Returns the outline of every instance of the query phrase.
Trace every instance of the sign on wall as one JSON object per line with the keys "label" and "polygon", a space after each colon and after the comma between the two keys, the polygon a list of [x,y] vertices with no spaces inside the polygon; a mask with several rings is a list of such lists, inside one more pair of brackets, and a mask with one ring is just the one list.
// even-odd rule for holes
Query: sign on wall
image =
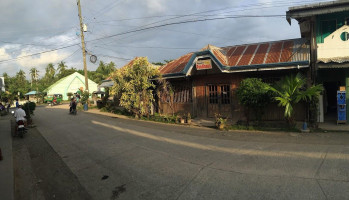
{"label": "sign on wall", "polygon": [[197,60],[196,64],[196,68],[197,70],[201,70],[212,69],[212,64],[211,59],[207,59],[205,60]]}

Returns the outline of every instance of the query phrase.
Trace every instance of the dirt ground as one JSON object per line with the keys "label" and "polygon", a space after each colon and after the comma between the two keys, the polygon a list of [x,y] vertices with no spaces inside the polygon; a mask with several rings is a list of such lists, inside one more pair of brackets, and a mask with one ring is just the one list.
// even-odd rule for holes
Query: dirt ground
{"label": "dirt ground", "polygon": [[[69,169],[58,155],[36,129],[37,128],[30,128],[24,138],[22,139],[18,137],[13,138],[13,156],[15,184],[14,188],[15,194],[15,200],[32,200],[55,199],[63,199],[86,200],[91,198],[87,191],[82,187],[77,178]],[[15,122],[13,120],[12,123],[13,127]]]}

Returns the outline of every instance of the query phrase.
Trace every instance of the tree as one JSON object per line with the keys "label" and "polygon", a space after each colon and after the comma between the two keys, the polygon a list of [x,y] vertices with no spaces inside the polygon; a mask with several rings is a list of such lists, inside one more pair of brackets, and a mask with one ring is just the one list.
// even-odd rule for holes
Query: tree
{"label": "tree", "polygon": [[276,83],[275,87],[270,86],[266,87],[271,91],[272,91],[277,95],[273,98],[279,102],[279,106],[285,107],[284,115],[286,120],[290,125],[294,125],[294,114],[293,109],[294,105],[301,101],[310,102],[312,99],[317,97],[323,89],[322,84],[315,85],[309,86],[311,87],[306,88],[306,78],[304,78],[300,72],[296,75],[292,75],[286,76]]}
{"label": "tree", "polygon": [[[166,100],[168,103],[172,113],[173,116],[174,114],[174,91],[173,87],[170,82],[169,82],[165,79],[161,77],[159,77],[157,81],[156,93],[160,101],[162,100]],[[161,103],[158,103],[159,109],[159,113],[161,113],[162,112]]]}
{"label": "tree", "polygon": [[102,61],[100,61],[99,66],[96,70],[96,72],[101,74],[105,76],[103,77],[107,78],[107,76],[110,76],[108,75],[116,70],[116,66],[115,63],[111,62],[107,64],[106,64]]}
{"label": "tree", "polygon": [[38,70],[34,67],[30,69],[31,84],[31,88],[33,88],[33,81],[35,86],[36,85],[38,80],[38,75],[39,77],[38,72]]}
{"label": "tree", "polygon": [[10,94],[12,94],[12,97],[15,98],[19,91],[20,95],[19,98],[24,97],[24,94],[28,92],[30,90],[29,83],[26,79],[25,72],[22,70],[18,71],[14,77],[9,77],[5,78],[6,83],[5,84],[5,85],[8,84],[8,88],[7,89]]}
{"label": "tree", "polygon": [[153,65],[161,66],[165,65],[165,63],[159,62],[152,62]]}
{"label": "tree", "polygon": [[122,68],[117,70],[112,74],[112,78],[115,83],[111,90],[111,95],[116,95],[120,97],[120,105],[137,116],[145,115],[149,115],[149,110],[151,105],[154,101],[153,93],[155,86],[150,79],[155,76],[160,75],[158,69],[153,67],[148,61],[147,58],[141,57],[136,59],[128,65]]}
{"label": "tree", "polygon": [[249,122],[250,117],[249,116],[252,109],[257,121],[261,120],[264,113],[264,110],[266,106],[270,103],[271,99],[271,92],[269,92],[267,88],[268,84],[263,82],[261,79],[257,78],[247,78],[242,81],[236,91],[236,94],[239,100],[240,104],[244,106],[245,108],[245,115],[247,120],[247,124],[248,126]]}
{"label": "tree", "polygon": [[67,65],[66,67],[65,62],[61,61],[62,62],[58,63],[58,68],[57,66],[58,75],[57,73],[58,79],[64,78],[62,77],[65,77],[65,72],[67,69]]}
{"label": "tree", "polygon": [[45,71],[45,77],[49,79],[54,79],[54,74],[55,76],[56,71],[53,64],[51,63],[50,63],[46,66]]}

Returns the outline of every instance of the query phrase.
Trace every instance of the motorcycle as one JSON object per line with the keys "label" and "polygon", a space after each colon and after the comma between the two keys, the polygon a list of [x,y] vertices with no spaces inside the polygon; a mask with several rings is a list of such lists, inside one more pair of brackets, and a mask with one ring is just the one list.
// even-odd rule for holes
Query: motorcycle
{"label": "motorcycle", "polygon": [[71,112],[70,110],[69,114],[76,115],[77,114],[77,110],[75,109],[71,109]]}
{"label": "motorcycle", "polygon": [[17,131],[17,135],[21,138],[23,138],[25,133],[26,133],[26,128],[25,130],[24,121],[22,120],[20,120],[16,123],[18,124]]}
{"label": "motorcycle", "polygon": [[[17,120],[17,124],[15,132],[13,136],[13,137],[20,136],[18,137],[23,138],[25,133],[27,132],[27,128],[26,130],[24,122],[23,120],[19,120],[18,122]],[[14,111],[12,111],[13,116],[14,115]]]}

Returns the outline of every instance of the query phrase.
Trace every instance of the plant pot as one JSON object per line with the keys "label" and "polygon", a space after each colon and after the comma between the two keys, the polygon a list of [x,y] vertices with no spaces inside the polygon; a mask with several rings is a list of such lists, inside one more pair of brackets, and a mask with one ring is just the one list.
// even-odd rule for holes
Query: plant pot
{"label": "plant pot", "polygon": [[191,119],[187,119],[187,124],[191,124]]}
{"label": "plant pot", "polygon": [[225,125],[223,124],[219,124],[218,127],[219,130],[223,130],[225,127]]}
{"label": "plant pot", "polygon": [[180,123],[183,124],[185,123],[185,120],[181,118],[180,119]]}

